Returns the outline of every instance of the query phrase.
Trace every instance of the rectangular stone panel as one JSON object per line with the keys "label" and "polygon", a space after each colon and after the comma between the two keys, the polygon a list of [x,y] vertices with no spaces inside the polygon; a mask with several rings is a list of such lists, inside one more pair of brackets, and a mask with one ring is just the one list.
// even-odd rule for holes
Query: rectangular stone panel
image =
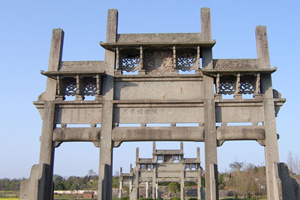
{"label": "rectangular stone panel", "polygon": [[135,106],[131,105],[127,107],[120,107],[118,106],[114,108],[114,123],[124,124],[147,123],[199,123],[204,121],[203,112],[203,104],[199,103],[189,104],[184,106],[180,104],[147,104],[146,103],[144,107],[142,103]]}
{"label": "rectangular stone panel", "polygon": [[186,171],[185,174],[186,177],[189,178],[197,178],[198,176],[198,171],[196,170],[192,171],[194,170],[189,170],[191,171]]}
{"label": "rectangular stone panel", "polygon": [[117,37],[117,42],[120,43],[134,43],[132,44],[139,43],[146,43],[144,44],[151,43],[167,44],[180,43],[190,43],[201,42],[201,34],[199,33],[158,33],[150,34],[152,33],[148,34],[118,34]]}
{"label": "rectangular stone panel", "polygon": [[101,124],[101,122],[102,108],[74,108],[62,107],[64,108],[60,108],[56,109],[55,116],[55,123],[58,124],[63,124],[61,123],[68,124],[89,124],[93,123],[97,124]]}
{"label": "rectangular stone panel", "polygon": [[140,173],[140,177],[143,178],[149,177],[153,177],[153,171],[150,170],[149,172],[146,168],[144,171],[143,169]]}
{"label": "rectangular stone panel", "polygon": [[180,177],[180,175],[179,170],[177,173],[165,171],[166,172],[159,172],[158,170],[157,175],[158,178],[163,178],[172,177],[176,178]]}
{"label": "rectangular stone panel", "polygon": [[264,121],[263,108],[261,102],[244,102],[246,103],[240,102],[224,102],[220,103],[217,103],[216,110],[216,121],[217,123],[226,122],[233,122],[231,123],[238,122],[260,122]]}
{"label": "rectangular stone panel", "polygon": [[159,168],[158,171],[166,171],[179,173],[182,169],[184,166],[183,164],[179,163],[174,163],[173,162],[169,163],[159,164]]}
{"label": "rectangular stone panel", "polygon": [[257,69],[258,67],[258,60],[256,59],[214,59],[213,61],[214,69],[223,70],[244,70]]}
{"label": "rectangular stone panel", "polygon": [[161,78],[157,79],[153,78],[145,78],[142,83],[139,79],[123,79],[115,82],[114,98],[117,100],[194,100],[198,100],[203,98],[203,91],[202,78],[198,76],[199,77],[181,78]]}

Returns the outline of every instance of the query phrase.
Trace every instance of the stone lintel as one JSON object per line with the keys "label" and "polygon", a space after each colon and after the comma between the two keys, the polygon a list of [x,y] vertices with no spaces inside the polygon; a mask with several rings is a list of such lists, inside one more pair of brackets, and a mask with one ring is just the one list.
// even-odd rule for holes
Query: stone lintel
{"label": "stone lintel", "polygon": [[184,153],[180,150],[155,150],[157,151],[152,154],[154,155],[183,155]]}
{"label": "stone lintel", "polygon": [[222,126],[217,128],[217,139],[220,140],[264,140],[265,138],[265,132],[264,127],[254,126]]}
{"label": "stone lintel", "polygon": [[61,61],[60,63],[60,67],[59,71],[74,71],[78,72],[85,71],[93,71],[91,72],[98,71],[105,71],[105,70],[107,66],[104,61]]}
{"label": "stone lintel", "polygon": [[258,67],[258,60],[256,59],[213,59],[214,70],[215,69],[228,69],[237,70],[242,69],[246,70],[253,69],[257,69]]}
{"label": "stone lintel", "polygon": [[115,75],[115,82],[155,82],[160,81],[158,82],[167,81],[173,81],[171,82],[178,81],[203,81],[203,77],[201,73],[199,74],[188,74],[190,75],[179,74],[173,75],[175,74],[159,75],[145,75],[141,74],[135,75]]}
{"label": "stone lintel", "polygon": [[258,69],[254,68],[244,69],[243,68],[237,69],[229,69],[225,67],[224,68],[214,69],[202,69],[202,73],[205,75],[213,76],[216,77],[218,73],[221,73],[223,75],[232,75],[240,73],[245,74],[258,74],[256,73],[265,74],[270,74],[274,73],[277,69],[277,67],[275,67],[271,69]]}
{"label": "stone lintel", "polygon": [[178,101],[176,100],[160,100],[162,101],[154,100],[143,100],[145,101],[137,100],[114,100],[114,107],[117,108],[124,108],[128,107],[133,108],[144,108],[151,107],[149,108],[162,107],[203,107],[203,101],[199,100]]}
{"label": "stone lintel", "polygon": [[216,103],[216,107],[262,107],[263,105],[263,104],[262,100],[256,99],[245,99],[241,100],[231,99],[217,99],[215,103]]}
{"label": "stone lintel", "polygon": [[130,43],[134,44],[145,43],[159,43],[163,44],[178,43],[188,43],[203,42],[201,39],[201,34],[199,33],[147,33],[141,34],[118,34],[117,37],[117,42],[115,43],[123,44]]}
{"label": "stone lintel", "polygon": [[73,76],[77,75],[84,76],[90,76],[99,74],[100,75],[104,75],[107,73],[104,71],[100,71],[102,70],[96,71],[87,71],[89,70],[85,71],[52,71],[54,72],[47,71],[49,72],[41,70],[40,72],[41,74],[46,76],[48,77],[56,80],[57,78],[57,76]]}
{"label": "stone lintel", "polygon": [[153,41],[136,43],[132,42],[122,43],[114,42],[116,43],[105,43],[101,41],[100,42],[99,44],[105,49],[114,51],[118,47],[119,49],[126,48],[131,48],[136,49],[142,46],[143,47],[145,47],[147,49],[172,49],[174,45],[175,46],[178,48],[195,48],[195,49],[199,46],[203,48],[211,48],[215,45],[216,41],[214,40],[212,41],[207,41],[203,42],[199,41],[200,42],[195,41],[185,42],[177,41],[173,41],[168,43],[162,42],[164,41],[157,42]]}
{"label": "stone lintel", "polygon": [[89,142],[99,141],[100,139],[101,132],[101,128],[57,128],[54,130],[53,137],[53,141],[57,142],[61,142],[80,141],[91,141]]}
{"label": "stone lintel", "polygon": [[112,140],[121,141],[198,141],[196,142],[204,141],[203,127],[152,127],[154,128],[146,127],[117,127],[113,129],[112,138]]}
{"label": "stone lintel", "polygon": [[[55,101],[56,107],[57,108],[70,108],[68,109],[75,108],[73,109],[82,108],[100,108],[102,107],[102,103],[99,103],[99,101],[79,101],[81,102],[75,101],[57,101],[56,103]],[[34,101],[33,104],[39,109],[43,109],[44,107],[44,101]]]}

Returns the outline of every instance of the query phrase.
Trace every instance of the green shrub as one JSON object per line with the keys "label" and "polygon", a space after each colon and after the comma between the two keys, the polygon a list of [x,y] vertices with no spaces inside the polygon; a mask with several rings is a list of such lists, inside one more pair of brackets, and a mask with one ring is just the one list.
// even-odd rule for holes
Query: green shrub
{"label": "green shrub", "polygon": [[173,197],[172,200],[180,200],[180,197]]}
{"label": "green shrub", "polygon": [[131,199],[127,196],[123,197],[119,200],[129,200]]}
{"label": "green shrub", "polygon": [[236,199],[238,198],[238,194],[236,192],[234,195],[235,200]]}

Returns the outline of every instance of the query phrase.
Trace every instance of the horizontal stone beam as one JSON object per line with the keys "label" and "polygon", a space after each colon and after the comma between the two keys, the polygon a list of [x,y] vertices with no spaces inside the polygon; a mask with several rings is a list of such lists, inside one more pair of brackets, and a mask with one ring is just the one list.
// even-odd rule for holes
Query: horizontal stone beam
{"label": "horizontal stone beam", "polygon": [[[112,140],[115,141],[121,142],[140,141],[189,141],[204,142],[204,127],[116,127],[113,129]],[[221,141],[244,140],[257,140],[255,141],[265,140],[265,134],[264,127],[256,126],[222,126],[217,128],[217,140]],[[55,128],[53,135],[53,141],[56,142],[87,141],[94,142],[100,141],[101,128],[95,127],[89,128]]]}
{"label": "horizontal stone beam", "polygon": [[58,142],[78,141],[88,141],[95,142],[100,141],[101,128],[94,127],[92,128],[56,128],[53,133],[53,141]]}
{"label": "horizontal stone beam", "polygon": [[217,139],[219,142],[219,146],[221,146],[222,145],[224,141],[243,140],[255,140],[259,142],[262,146],[265,139],[265,131],[264,127],[256,126],[222,126],[217,128]]}
{"label": "horizontal stone beam", "polygon": [[171,141],[195,141],[199,142],[204,141],[204,128],[202,127],[127,127],[117,127],[113,129],[112,140],[115,141]]}

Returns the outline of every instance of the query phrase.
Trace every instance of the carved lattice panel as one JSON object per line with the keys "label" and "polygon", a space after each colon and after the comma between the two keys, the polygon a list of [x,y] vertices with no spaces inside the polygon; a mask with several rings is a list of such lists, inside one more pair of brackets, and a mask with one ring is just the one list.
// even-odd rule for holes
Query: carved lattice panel
{"label": "carved lattice panel", "polygon": [[131,72],[135,71],[139,68],[140,58],[138,55],[136,56],[128,56],[122,57],[121,62],[121,64],[120,69],[125,71],[127,72]]}
{"label": "carved lattice panel", "polygon": [[140,169],[146,169],[146,164],[141,164],[140,167]]}
{"label": "carved lattice panel", "polygon": [[235,83],[236,81],[234,76],[229,76],[227,77],[222,77],[221,79],[219,89],[220,87],[220,94],[229,95],[234,94],[236,87],[236,83]]}
{"label": "carved lattice panel", "polygon": [[243,94],[254,94],[255,90],[255,77],[253,76],[243,76],[241,77],[240,86],[240,93]]}
{"label": "carved lattice panel", "polygon": [[91,77],[87,78],[83,78],[83,94],[86,96],[95,96],[97,93],[96,79]]}
{"label": "carved lattice panel", "polygon": [[185,170],[190,170],[190,164],[185,164]]}
{"label": "carved lattice panel", "polygon": [[63,80],[64,86],[64,90],[63,94],[66,96],[75,96],[77,92],[76,81],[76,79],[74,78],[64,78]]}
{"label": "carved lattice panel", "polygon": [[157,156],[157,162],[163,162],[163,156],[159,156],[161,155]]}
{"label": "carved lattice panel", "polygon": [[155,52],[149,52],[145,53],[145,57],[144,68],[148,74],[167,74],[174,70],[175,66],[174,62],[173,61],[173,53],[170,51],[157,51]]}
{"label": "carved lattice panel", "polygon": [[186,71],[190,71],[194,69],[194,66],[196,62],[196,53],[190,52],[179,52],[177,56],[177,67],[179,70]]}

